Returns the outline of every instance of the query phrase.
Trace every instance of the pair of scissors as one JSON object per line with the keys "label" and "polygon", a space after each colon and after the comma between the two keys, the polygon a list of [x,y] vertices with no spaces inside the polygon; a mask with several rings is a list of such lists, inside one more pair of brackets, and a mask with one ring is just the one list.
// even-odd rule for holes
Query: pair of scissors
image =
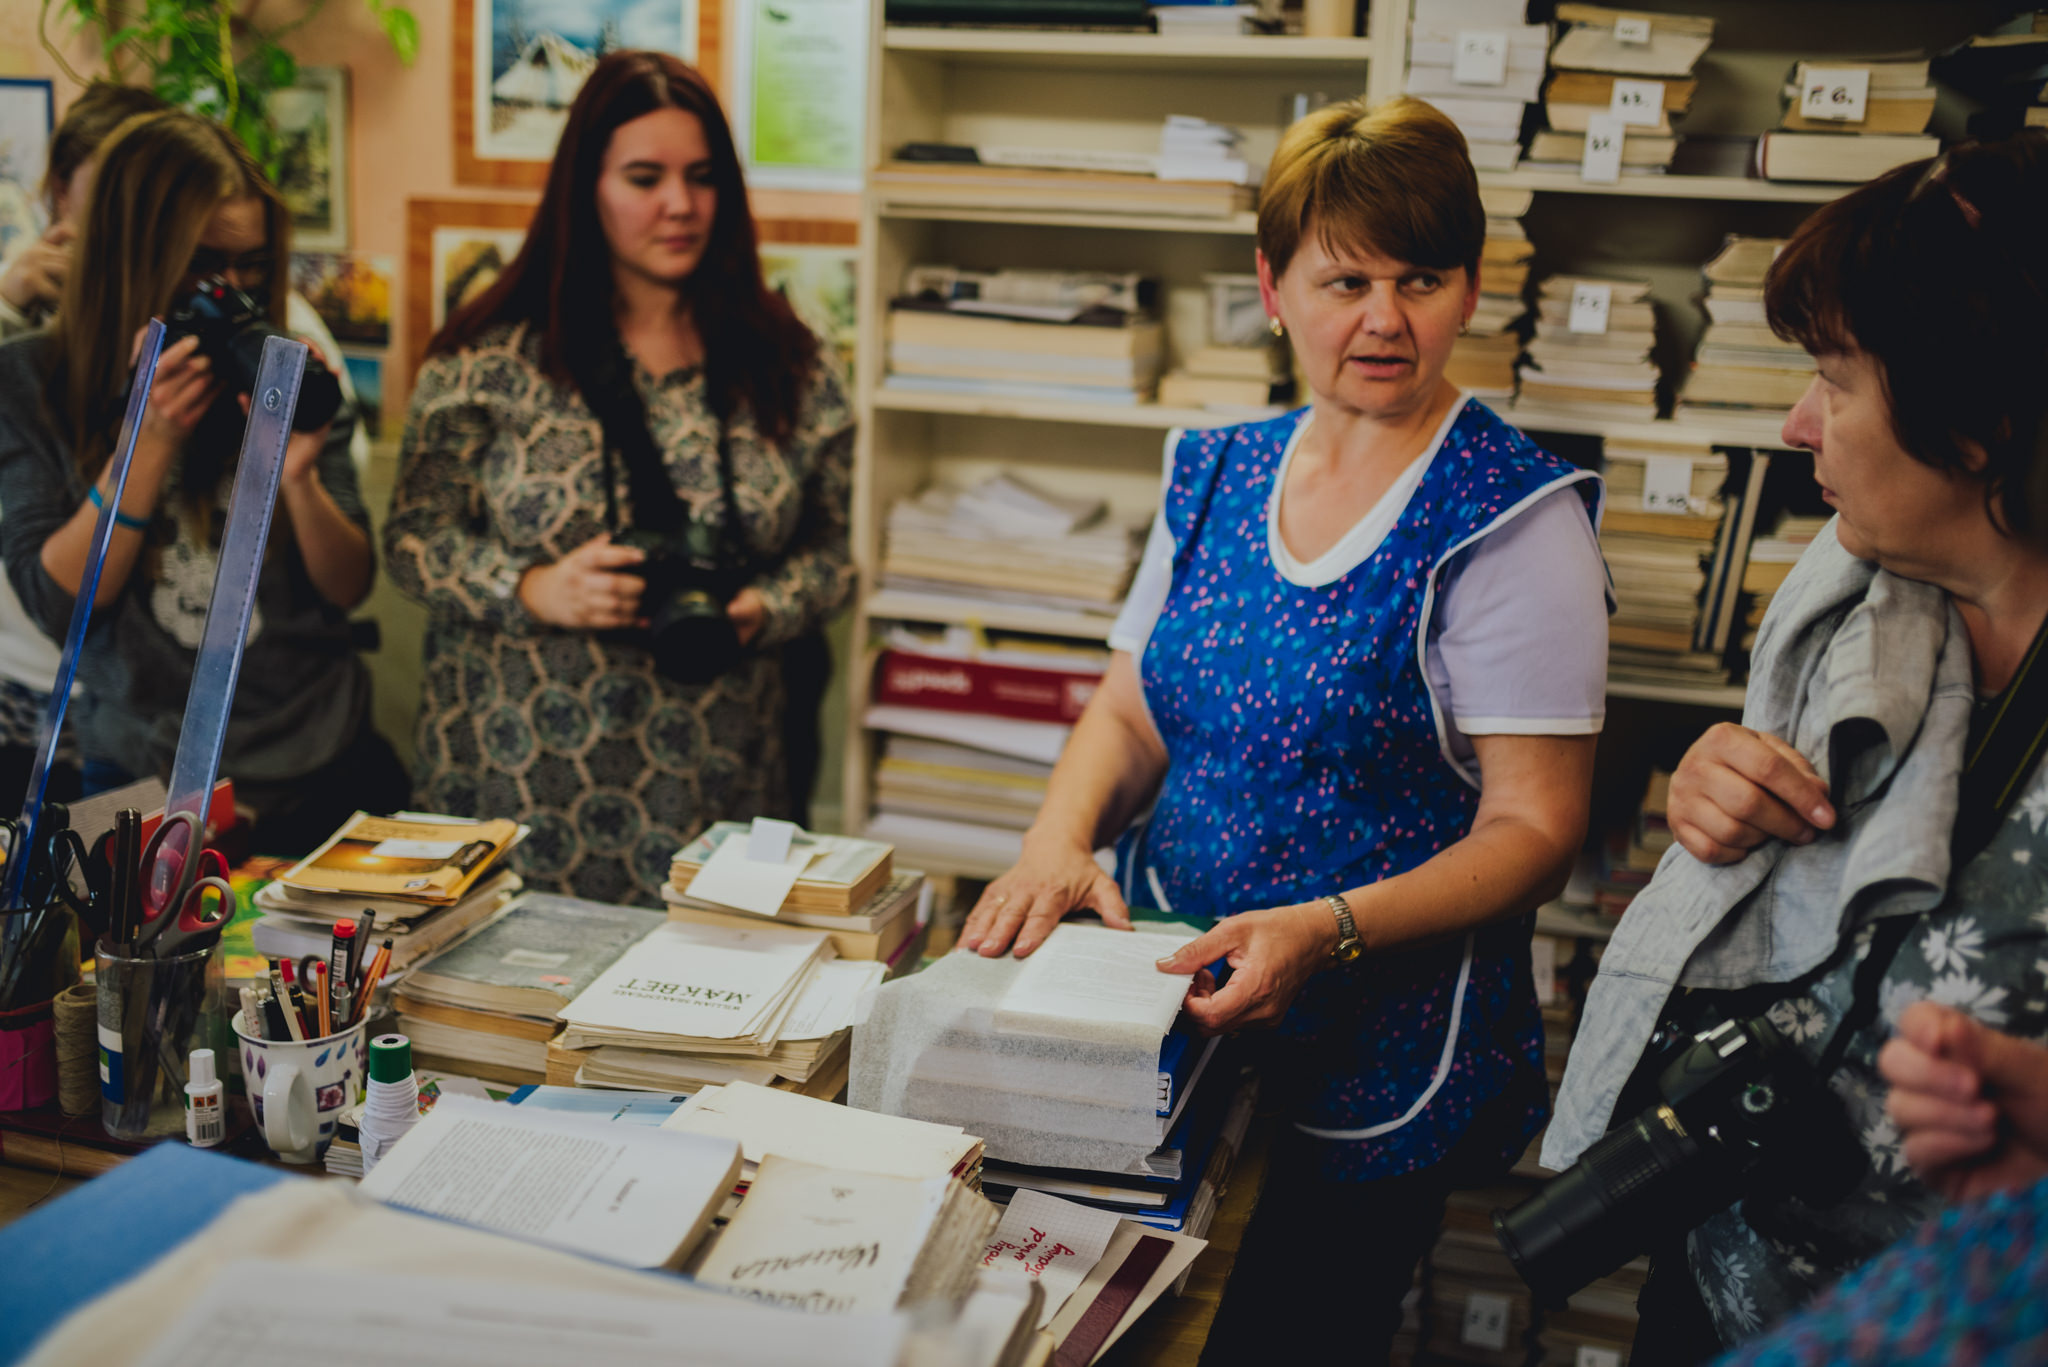
{"label": "pair of scissors", "polygon": [[[210,948],[236,910],[235,894],[229,882],[227,862],[217,850],[202,846],[203,829],[198,816],[184,811],[167,814],[145,846],[139,864],[144,889],[152,888],[160,860],[173,862],[167,895],[159,902],[145,890],[140,925],[135,936],[138,951],[149,950],[159,959]],[[167,854],[163,849],[168,834],[177,828],[185,838]],[[214,915],[206,915],[208,894],[212,894]]]}
{"label": "pair of scissors", "polygon": [[[110,830],[100,835],[89,850],[75,831],[67,827],[49,834],[45,847],[52,890],[96,937],[106,934],[111,925],[113,870],[108,854],[113,834]],[[84,883],[84,892],[79,891],[74,875]]]}

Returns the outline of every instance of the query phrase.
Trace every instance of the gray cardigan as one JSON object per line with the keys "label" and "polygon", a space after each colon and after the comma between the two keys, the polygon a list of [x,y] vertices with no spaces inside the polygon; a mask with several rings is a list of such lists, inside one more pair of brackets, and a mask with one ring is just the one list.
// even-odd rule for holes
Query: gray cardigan
{"label": "gray cardigan", "polygon": [[[367,722],[371,691],[368,672],[352,645],[347,615],[318,595],[281,514],[275,520],[258,584],[256,620],[245,652],[220,770],[252,791],[296,780],[336,757]],[[95,610],[80,665],[80,690],[71,707],[86,760],[110,762],[134,775],[166,774],[175,751],[215,565],[213,550],[196,542],[175,501],[166,497],[144,556],[116,599]],[[88,492],[64,439],[53,426],[43,395],[49,335],[36,332],[0,345],[0,560],[30,619],[61,643],[76,600],[41,567],[41,546],[76,510]],[[345,408],[319,458],[318,476],[345,516],[369,529],[348,447],[354,419]]]}
{"label": "gray cardigan", "polygon": [[1734,865],[1709,867],[1674,845],[1622,918],[1591,988],[1543,1149],[1545,1166],[1566,1168],[1615,1121],[1614,1106],[1675,986],[1729,989],[1792,981],[1825,961],[1855,930],[1881,917],[1923,913],[1939,905],[1946,885],[1959,775],[1974,702],[1974,670],[1966,629],[1942,589],[1893,575],[1844,551],[1830,522],[1796,566],[1774,599],[1758,635],[1743,724],[1789,740],[1830,784],[1838,826],[1804,847],[1771,840]]}

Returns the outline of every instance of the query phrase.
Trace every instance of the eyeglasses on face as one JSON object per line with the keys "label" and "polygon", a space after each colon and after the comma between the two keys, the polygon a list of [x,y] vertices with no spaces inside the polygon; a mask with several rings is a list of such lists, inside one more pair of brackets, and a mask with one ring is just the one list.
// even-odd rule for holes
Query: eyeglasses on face
{"label": "eyeglasses on face", "polygon": [[216,248],[202,246],[195,249],[187,269],[189,276],[200,279],[233,274],[243,286],[260,285],[268,282],[275,267],[275,255],[267,249],[232,255]]}

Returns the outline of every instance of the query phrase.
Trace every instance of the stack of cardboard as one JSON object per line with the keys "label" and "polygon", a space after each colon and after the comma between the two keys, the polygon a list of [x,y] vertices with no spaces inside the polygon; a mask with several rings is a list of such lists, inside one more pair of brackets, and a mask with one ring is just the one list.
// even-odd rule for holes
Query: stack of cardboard
{"label": "stack of cardboard", "polygon": [[1520,221],[1534,199],[1531,191],[1482,187],[1480,194],[1486,214],[1486,232],[1479,274],[1479,300],[1466,332],[1455,341],[1446,372],[1447,378],[1485,401],[1503,403],[1514,399],[1517,361],[1523,348],[1518,326],[1528,310],[1524,297],[1534,250]]}
{"label": "stack of cardboard", "polygon": [[1464,133],[1474,167],[1482,171],[1513,171],[1522,154],[1521,133],[1526,103],[1536,99],[1551,31],[1549,25],[1526,23],[1526,0],[1415,0],[1406,91],[1423,98],[1449,116]]}
{"label": "stack of cardboard", "polygon": [[[1542,411],[1584,418],[1647,420],[1657,417],[1659,372],[1650,358],[1657,334],[1649,282],[1554,275],[1540,284],[1535,329],[1521,373],[1517,409],[1529,406],[1539,418]],[[1586,288],[1600,293],[1604,306],[1597,310],[1574,309],[1574,301]]]}
{"label": "stack of cardboard", "polygon": [[1814,360],[1798,344],[1776,337],[1764,319],[1763,286],[1769,267],[1784,244],[1783,239],[1730,235],[1720,252],[1701,269],[1707,286],[1701,302],[1711,320],[1702,334],[1696,358],[1679,392],[1677,413],[1710,415],[1749,414],[1765,419],[1782,418],[1798,401],[1814,375]]}
{"label": "stack of cardboard", "polygon": [[1545,96],[1549,130],[1536,134],[1529,147],[1530,162],[1576,170],[1585,162],[1587,133],[1596,115],[1614,115],[1622,120],[1621,175],[1660,172],[1668,168],[1679,146],[1669,116],[1688,107],[1696,87],[1694,67],[1711,44],[1715,21],[1710,17],[1622,11],[1589,4],[1565,3],[1558,6],[1556,19],[1567,26],[1549,56],[1553,75]]}
{"label": "stack of cardboard", "polygon": [[1936,154],[1941,140],[1927,134],[1937,99],[1926,60],[1831,58],[1802,59],[1794,67],[1783,93],[1787,105],[1779,128],[1763,134],[1757,145],[1757,171],[1766,179],[1852,183],[1868,180],[1899,165]]}

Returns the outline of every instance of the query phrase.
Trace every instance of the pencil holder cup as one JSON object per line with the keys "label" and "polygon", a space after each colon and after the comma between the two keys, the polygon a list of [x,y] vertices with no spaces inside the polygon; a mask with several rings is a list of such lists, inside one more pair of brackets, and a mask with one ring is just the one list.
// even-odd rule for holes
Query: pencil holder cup
{"label": "pencil holder cup", "polygon": [[47,1104],[55,1094],[57,1071],[52,1001],[46,1000],[8,1011],[0,1011],[0,1111],[29,1109]]}
{"label": "pencil holder cup", "polygon": [[114,953],[103,939],[96,955],[97,1021],[103,1128],[115,1138],[136,1139],[183,1133],[187,1059],[192,1048],[206,1043],[206,1015],[212,947],[163,958],[131,958]]}
{"label": "pencil holder cup", "polygon": [[367,1058],[367,1019],[335,1034],[308,1040],[268,1040],[252,1034],[239,1011],[233,1021],[247,1093],[257,1124],[270,1148],[284,1163],[307,1164],[317,1162],[333,1139],[339,1115],[361,1098]]}

